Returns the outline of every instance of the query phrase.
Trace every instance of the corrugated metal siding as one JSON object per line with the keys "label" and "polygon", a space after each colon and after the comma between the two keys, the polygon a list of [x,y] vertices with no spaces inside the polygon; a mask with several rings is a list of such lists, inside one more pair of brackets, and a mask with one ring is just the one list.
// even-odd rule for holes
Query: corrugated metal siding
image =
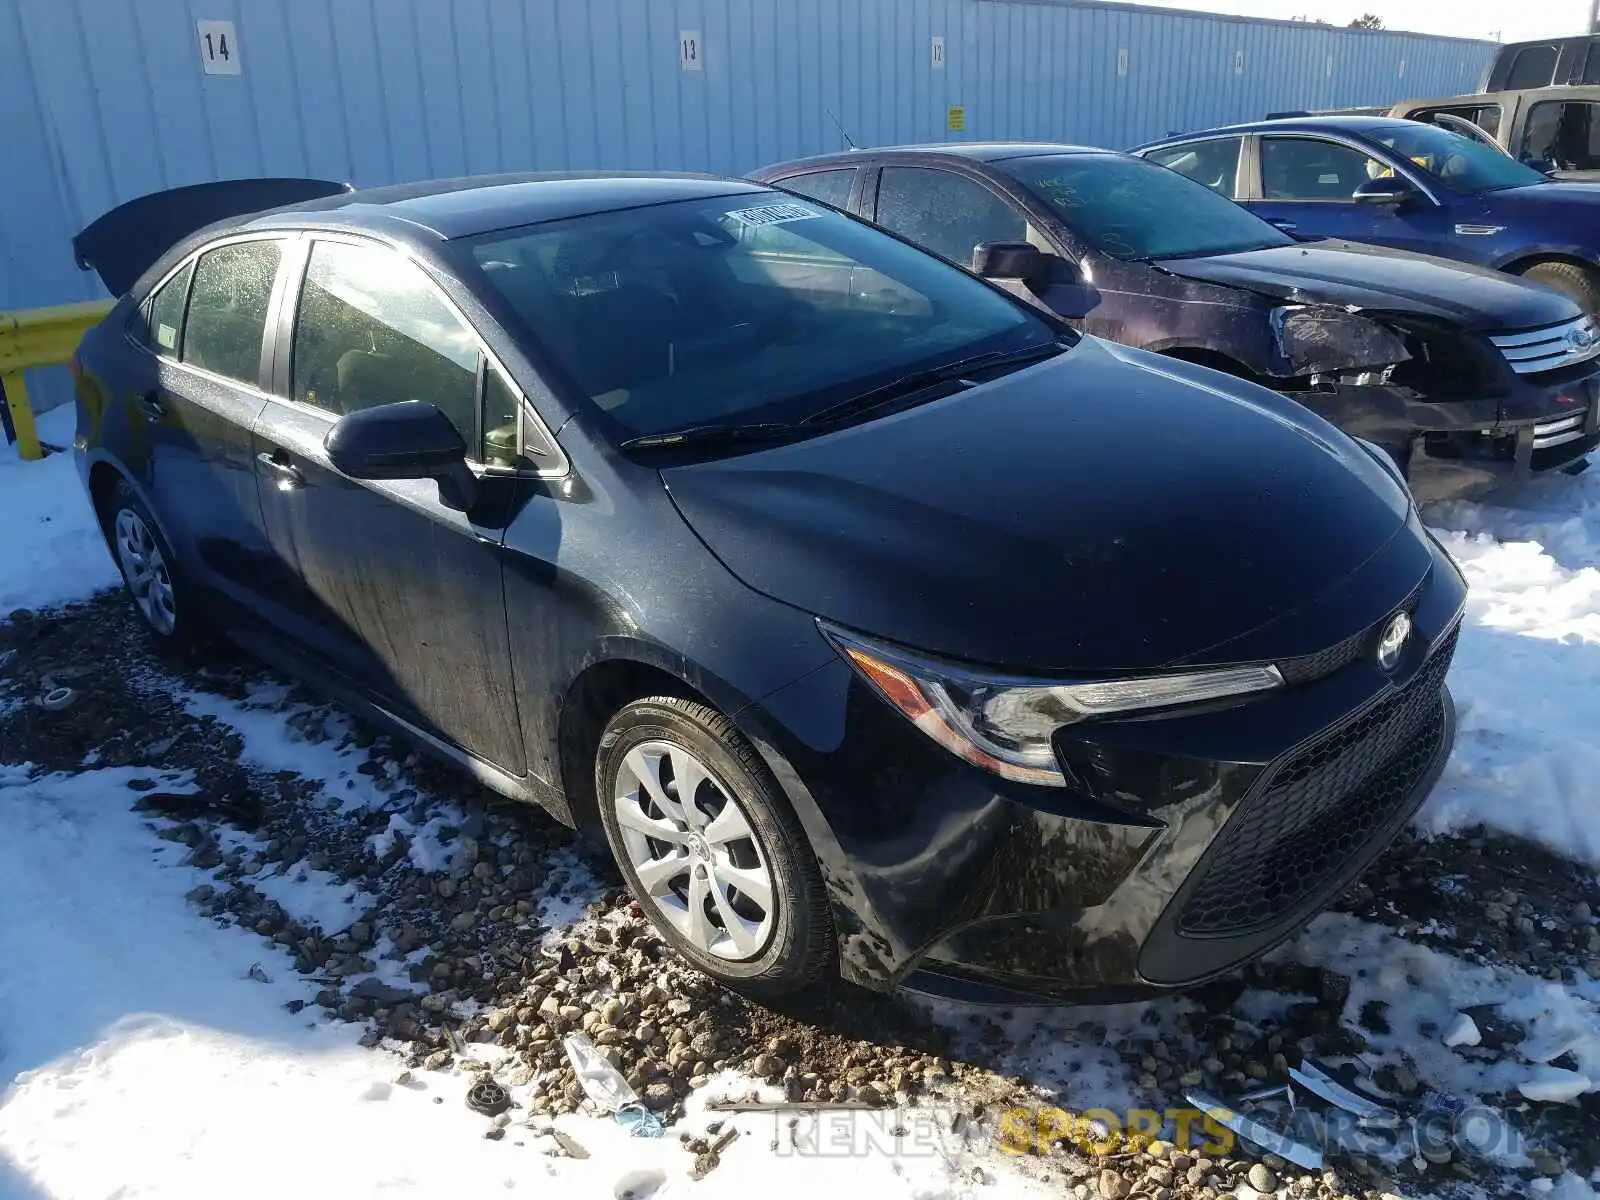
{"label": "corrugated metal siding", "polygon": [[[215,178],[269,174],[328,176],[366,184],[504,169],[675,168],[741,173],[767,162],[840,147],[839,124],[861,145],[963,138],[1051,138],[1121,147],[1175,130],[1258,117],[1275,108],[1351,105],[1471,89],[1491,52],[1485,43],[1237,19],[1074,0],[136,0],[0,0],[0,142],[5,184],[0,220],[0,308],[78,299],[95,291],[70,261],[69,234],[112,206],[149,191]],[[203,75],[196,45],[196,19],[234,21],[242,75]],[[702,32],[704,70],[685,73],[678,62],[679,30]],[[947,109],[965,106],[965,132],[946,133]],[[931,67],[932,36],[946,38],[946,68]]]}

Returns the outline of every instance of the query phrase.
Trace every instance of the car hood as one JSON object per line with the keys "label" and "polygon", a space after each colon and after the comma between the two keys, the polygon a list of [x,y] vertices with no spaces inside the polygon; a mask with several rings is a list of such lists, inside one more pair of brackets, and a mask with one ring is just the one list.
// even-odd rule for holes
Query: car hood
{"label": "car hood", "polygon": [[1516,212],[1532,215],[1547,214],[1569,220],[1581,220],[1581,227],[1569,231],[1592,241],[1600,224],[1600,183],[1584,179],[1568,179],[1543,182],[1482,193],[1480,198],[1489,206],[1490,212]]}
{"label": "car hood", "polygon": [[860,631],[953,659],[1023,670],[1096,671],[1149,668],[1184,660],[1273,623],[1332,589],[1390,543],[1408,518],[1409,499],[1355,442],[1274,392],[1142,352],[1087,339],[1068,354],[952,396],[800,443],[663,470],[663,480],[684,518],[728,569],[755,590]]}
{"label": "car hood", "polygon": [[1156,266],[1178,276],[1241,288],[1293,303],[1321,303],[1430,318],[1470,331],[1494,331],[1552,324],[1577,318],[1581,312],[1570,299],[1499,272],[1406,251],[1336,240],[1322,241],[1200,258],[1157,261]]}

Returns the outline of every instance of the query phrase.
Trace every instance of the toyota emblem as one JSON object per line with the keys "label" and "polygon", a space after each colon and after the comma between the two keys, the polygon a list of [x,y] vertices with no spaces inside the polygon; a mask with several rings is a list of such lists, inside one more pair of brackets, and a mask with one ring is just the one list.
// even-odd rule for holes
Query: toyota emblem
{"label": "toyota emblem", "polygon": [[1386,671],[1392,670],[1398,662],[1401,653],[1411,633],[1412,625],[1410,617],[1402,611],[1393,618],[1385,629],[1378,644],[1377,659],[1379,666]]}

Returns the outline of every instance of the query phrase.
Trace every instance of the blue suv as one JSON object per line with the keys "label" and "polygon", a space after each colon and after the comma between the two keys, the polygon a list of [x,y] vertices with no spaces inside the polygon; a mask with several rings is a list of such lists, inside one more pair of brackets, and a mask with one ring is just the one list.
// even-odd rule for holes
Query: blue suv
{"label": "blue suv", "polygon": [[1421,251],[1518,274],[1565,291],[1591,312],[1600,311],[1600,184],[1555,182],[1490,146],[1433,125],[1408,120],[1362,116],[1324,116],[1263,121],[1174,137],[1140,147],[1132,152],[1173,169],[1242,204],[1298,239],[1338,238]]}

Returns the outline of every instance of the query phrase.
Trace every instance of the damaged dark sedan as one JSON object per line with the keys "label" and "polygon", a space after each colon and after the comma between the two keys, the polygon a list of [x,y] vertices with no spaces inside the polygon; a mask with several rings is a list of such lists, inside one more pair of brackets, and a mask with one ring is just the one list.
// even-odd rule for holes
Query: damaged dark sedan
{"label": "damaged dark sedan", "polygon": [[635,176],[458,180],[355,192],[223,221],[162,253],[134,211],[99,226],[121,267],[101,272],[125,296],[79,348],[77,456],[87,495],[150,634],[174,648],[216,629],[508,795],[604,833],[630,887],[668,945],[729,987],[771,996],[837,975],[887,990],[920,973],[924,986],[1075,997],[1188,986],[1246,961],[1296,931],[1373,860],[1427,795],[1453,744],[1453,711],[1445,682],[1465,598],[1463,577],[1424,528],[1393,462],[1271,390],[1093,337],[862,221],[742,180]]}
{"label": "damaged dark sedan", "polygon": [[979,273],[1090,333],[1224,371],[1284,392],[1344,429],[1383,446],[1403,468],[1423,501],[1480,492],[1541,472],[1582,470],[1600,439],[1600,336],[1593,320],[1571,299],[1505,275],[1415,253],[1331,240],[1302,242],[1227,199],[1240,154],[1237,138],[1186,146],[1183,152],[1211,160],[1158,165],[1129,156],[1068,146],[1013,143],[948,145],[859,151],[767,167],[754,177],[849,210]]}

